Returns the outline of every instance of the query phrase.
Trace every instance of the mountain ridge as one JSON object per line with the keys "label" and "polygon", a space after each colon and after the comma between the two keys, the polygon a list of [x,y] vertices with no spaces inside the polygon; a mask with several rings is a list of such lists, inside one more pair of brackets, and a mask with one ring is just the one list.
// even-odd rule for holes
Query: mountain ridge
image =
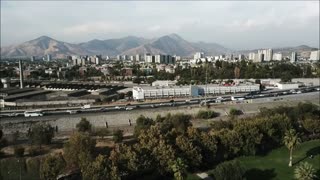
{"label": "mountain ridge", "polygon": [[[173,33],[171,34],[165,35],[158,38],[148,39],[142,37],[128,36],[121,38],[108,39],[104,40],[94,39],[86,42],[78,43],[69,43],[57,40],[45,35],[29,41],[16,45],[1,47],[1,57],[16,57],[45,56],[46,54],[50,54],[54,57],[59,58],[63,58],[69,55],[93,55],[98,54],[112,56],[120,54],[132,55],[149,53],[154,54],[166,54],[177,55],[185,57],[190,57],[196,52],[200,51],[205,53],[207,55],[214,55],[236,53],[244,53],[251,52],[256,50],[235,51],[225,47],[217,43],[211,43],[199,41],[197,42],[189,42],[177,34]],[[301,45],[296,47],[287,47],[274,49],[274,52],[283,51],[287,53],[291,50],[299,51],[309,51],[316,49],[305,45]]]}

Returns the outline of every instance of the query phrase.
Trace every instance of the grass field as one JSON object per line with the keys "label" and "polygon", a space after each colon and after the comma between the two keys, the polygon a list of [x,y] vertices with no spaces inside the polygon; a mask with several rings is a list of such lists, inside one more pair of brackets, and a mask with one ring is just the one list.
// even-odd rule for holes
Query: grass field
{"label": "grass field", "polygon": [[[288,167],[289,153],[286,147],[282,147],[271,152],[265,156],[255,156],[243,157],[237,158],[244,166],[248,170],[246,176],[247,180],[254,180],[258,178],[260,180],[271,180],[269,179],[282,180],[293,179],[294,169],[299,163],[304,162],[308,162],[313,165],[313,166],[318,172],[318,177],[320,173],[320,140],[309,141],[301,144],[293,151],[293,167]],[[314,158],[308,158],[312,153]]]}
{"label": "grass field", "polygon": [[[247,171],[245,175],[245,179],[250,180],[290,180],[294,179],[294,169],[299,163],[304,162],[308,162],[313,165],[313,166],[317,171],[317,175],[320,176],[320,140],[314,140],[312,141],[305,142],[299,145],[293,152],[293,167],[288,167],[289,157],[289,152],[287,148],[283,146],[283,147],[276,149],[272,151],[268,154],[264,156],[253,156],[241,157],[237,158],[246,169]],[[201,179],[195,177],[195,174],[189,174],[187,179]],[[312,153],[314,158],[308,158]]]}

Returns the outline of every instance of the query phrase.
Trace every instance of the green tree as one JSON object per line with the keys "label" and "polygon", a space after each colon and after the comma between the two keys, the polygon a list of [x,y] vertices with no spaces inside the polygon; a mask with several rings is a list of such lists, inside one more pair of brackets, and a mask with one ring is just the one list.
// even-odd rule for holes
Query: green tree
{"label": "green tree", "polygon": [[289,151],[289,165],[287,166],[292,167],[292,159],[293,149],[300,143],[300,139],[297,134],[295,130],[293,129],[289,129],[285,134],[284,139],[284,143],[288,149]]}
{"label": "green tree", "polygon": [[107,157],[102,155],[100,155],[96,157],[94,161],[89,163],[89,164],[83,171],[82,175],[84,180],[94,180],[113,179],[118,179],[111,176],[111,164]]}
{"label": "green tree", "polygon": [[90,132],[91,130],[92,125],[91,124],[87,119],[82,117],[79,123],[77,125],[76,123],[76,128],[77,128],[79,132]]}
{"label": "green tree", "polygon": [[84,133],[76,132],[76,133],[71,136],[70,136],[69,140],[64,146],[64,157],[66,161],[69,166],[73,166],[80,167],[81,170],[85,168],[88,164],[90,162],[93,160],[93,155],[95,147],[96,142],[86,133]]}
{"label": "green tree", "polygon": [[47,155],[41,164],[40,169],[40,175],[41,179],[50,180],[55,180],[57,177],[63,170],[65,168],[66,164],[61,154],[57,155]]}
{"label": "green tree", "polygon": [[150,126],[155,124],[155,122],[150,118],[145,117],[145,116],[142,115],[140,116],[136,119],[136,125],[134,129],[134,136],[137,137],[139,136],[141,130],[145,130],[149,128]]}
{"label": "green tree", "polygon": [[308,118],[304,120],[303,119],[302,124],[304,129],[308,131],[308,132],[313,134],[313,135],[317,133],[320,133],[320,119],[316,119]]}
{"label": "green tree", "polygon": [[171,161],[171,166],[174,176],[175,179],[178,180],[182,180],[186,179],[187,175],[187,166],[181,158],[177,158],[177,159],[172,162]]}
{"label": "green tree", "polygon": [[294,171],[294,175],[295,179],[300,180],[315,180],[316,178],[316,171],[313,167],[312,165],[307,162],[304,162],[302,163],[296,167]]}
{"label": "green tree", "polygon": [[211,110],[199,110],[196,116],[197,118],[204,119],[210,119],[218,116],[218,113],[215,112]]}
{"label": "green tree", "polygon": [[50,144],[54,135],[54,129],[51,125],[47,124],[45,124],[39,123],[41,124],[37,124],[31,128],[27,135],[31,141],[32,145],[34,143],[39,145],[40,149],[42,144]]}

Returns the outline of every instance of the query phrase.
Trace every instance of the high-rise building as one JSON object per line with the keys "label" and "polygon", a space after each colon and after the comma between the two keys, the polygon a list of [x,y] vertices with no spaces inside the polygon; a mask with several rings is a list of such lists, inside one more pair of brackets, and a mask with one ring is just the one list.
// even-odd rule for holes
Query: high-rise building
{"label": "high-rise building", "polygon": [[194,59],[199,59],[204,58],[204,53],[202,52],[196,52],[194,56]]}
{"label": "high-rise building", "polygon": [[290,63],[291,61],[291,63],[295,63],[297,60],[297,53],[296,52],[292,52],[291,55]]}
{"label": "high-rise building", "polygon": [[122,60],[122,56],[121,55],[117,55],[117,60]]}
{"label": "high-rise building", "polygon": [[128,60],[128,56],[126,55],[122,55],[122,60]]}
{"label": "high-rise building", "polygon": [[239,58],[238,58],[240,61],[245,59],[245,56],[241,54],[239,54]]}
{"label": "high-rise building", "polygon": [[140,54],[137,54],[135,57],[136,61],[139,61],[137,62],[142,61],[142,58]]}
{"label": "high-rise building", "polygon": [[312,51],[310,55],[310,59],[308,60],[320,60],[320,50],[316,50],[318,51]]}
{"label": "high-rise building", "polygon": [[51,61],[52,60],[52,56],[49,54],[47,54],[47,61]]}
{"label": "high-rise building", "polygon": [[282,54],[280,53],[275,53],[274,55],[273,53],[273,58],[272,59],[277,61],[281,61],[282,59]]}
{"label": "high-rise building", "polygon": [[264,61],[271,61],[273,57],[273,50],[271,49],[264,49],[262,50],[258,50],[258,57],[259,55],[259,54],[263,54],[264,56],[263,62]]}
{"label": "high-rise building", "polygon": [[253,53],[249,53],[248,57],[250,61],[251,60],[255,60],[255,55],[257,54]]}
{"label": "high-rise building", "polygon": [[31,56],[30,60],[32,61],[30,62],[34,62],[35,60],[35,56]]}

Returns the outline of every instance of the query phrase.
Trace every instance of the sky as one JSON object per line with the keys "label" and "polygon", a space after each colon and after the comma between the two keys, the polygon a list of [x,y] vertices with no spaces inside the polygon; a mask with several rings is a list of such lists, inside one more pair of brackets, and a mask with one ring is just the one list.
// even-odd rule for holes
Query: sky
{"label": "sky", "polygon": [[155,38],[174,33],[189,41],[196,42],[200,41],[220,44],[228,48],[238,50],[264,48],[286,47],[290,46],[307,45],[319,48],[319,1],[219,1],[104,1],[30,1],[1,1],[1,46],[15,45],[45,35],[61,41],[72,43],[85,42],[94,39],[106,39],[126,37],[130,35],[147,38]]}

